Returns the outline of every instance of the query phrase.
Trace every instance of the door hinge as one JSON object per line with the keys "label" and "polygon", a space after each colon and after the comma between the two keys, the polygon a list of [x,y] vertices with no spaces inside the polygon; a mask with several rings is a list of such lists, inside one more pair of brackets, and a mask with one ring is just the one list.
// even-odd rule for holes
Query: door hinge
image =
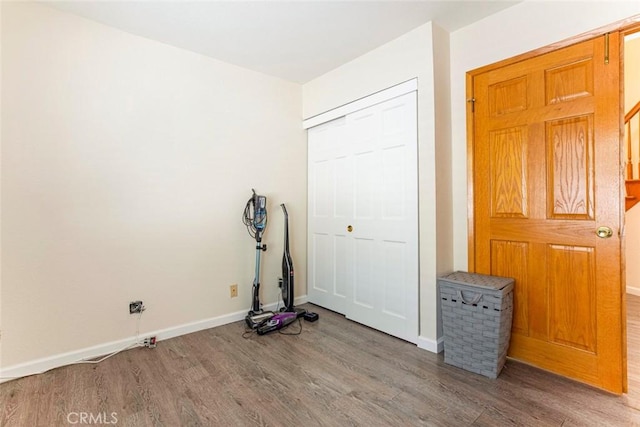
{"label": "door hinge", "polygon": [[609,64],[609,33],[606,33],[604,42],[605,43],[604,50],[604,62],[605,64]]}
{"label": "door hinge", "polygon": [[467,102],[471,104],[471,112],[474,112],[475,108],[475,101],[476,101],[474,97],[467,99]]}

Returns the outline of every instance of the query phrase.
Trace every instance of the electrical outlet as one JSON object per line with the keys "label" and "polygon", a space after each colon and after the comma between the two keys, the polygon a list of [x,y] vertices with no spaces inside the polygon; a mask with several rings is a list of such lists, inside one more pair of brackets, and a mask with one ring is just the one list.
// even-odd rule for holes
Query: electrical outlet
{"label": "electrical outlet", "polygon": [[129,312],[130,314],[143,313],[141,312],[145,310],[145,308],[142,301],[133,301],[129,303]]}
{"label": "electrical outlet", "polygon": [[156,346],[156,338],[157,337],[154,336],[144,339],[143,344],[145,347],[150,348],[155,348]]}
{"label": "electrical outlet", "polygon": [[233,298],[237,297],[238,295],[238,286],[237,284],[234,284],[230,285],[230,297]]}

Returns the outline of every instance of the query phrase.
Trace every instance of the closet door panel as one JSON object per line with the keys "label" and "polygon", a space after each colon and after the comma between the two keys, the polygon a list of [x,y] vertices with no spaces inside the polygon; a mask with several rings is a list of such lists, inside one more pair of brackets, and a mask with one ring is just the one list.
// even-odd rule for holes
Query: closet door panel
{"label": "closet door panel", "polygon": [[[321,234],[333,239],[331,247],[309,246],[309,301],[344,314],[349,318],[395,336],[416,343],[418,335],[418,236],[417,195],[417,138],[416,93],[412,92],[349,114],[343,118],[309,129],[309,242]],[[323,255],[313,254],[314,249],[325,251]],[[318,185],[315,179],[322,179],[326,183]],[[322,207],[314,206],[318,203],[324,203]]]}

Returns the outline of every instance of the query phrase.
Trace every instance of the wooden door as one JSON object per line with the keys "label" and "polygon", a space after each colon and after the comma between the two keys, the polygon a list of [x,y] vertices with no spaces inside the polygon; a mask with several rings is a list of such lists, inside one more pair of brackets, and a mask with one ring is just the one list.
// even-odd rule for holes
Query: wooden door
{"label": "wooden door", "polygon": [[515,278],[513,328],[509,356],[619,394],[624,388],[621,267],[620,126],[619,41],[617,33],[612,33],[607,41],[603,36],[473,76],[473,139],[471,151],[473,158],[473,245],[469,262],[476,272]]}
{"label": "wooden door", "polygon": [[417,135],[416,92],[411,92],[358,111],[308,130],[309,184],[308,229],[308,291],[309,301],[344,314],[348,318],[411,342],[417,342],[418,332],[418,227],[417,204]]}

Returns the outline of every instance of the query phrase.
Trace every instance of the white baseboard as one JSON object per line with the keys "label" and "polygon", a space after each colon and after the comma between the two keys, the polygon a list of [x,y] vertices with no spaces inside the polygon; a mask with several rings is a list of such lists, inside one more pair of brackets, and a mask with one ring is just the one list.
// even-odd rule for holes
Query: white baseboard
{"label": "white baseboard", "polygon": [[626,292],[629,294],[633,295],[640,296],[640,288],[633,287],[627,286],[626,288]]}
{"label": "white baseboard", "polygon": [[[0,383],[27,376],[44,373],[52,369],[93,359],[126,349],[136,347],[137,343],[135,336],[74,351],[39,359],[0,369]],[[144,333],[144,337],[155,336],[157,342],[187,334],[243,320],[247,314],[246,310],[237,312],[154,331]],[[306,303],[308,299],[306,295],[302,297],[295,298],[295,305]],[[278,303],[273,303],[263,306],[266,311],[277,309]]]}
{"label": "white baseboard", "polygon": [[429,351],[433,353],[441,353],[444,349],[444,338],[442,337],[438,338],[437,341],[421,336],[419,336],[417,346],[422,349]]}

